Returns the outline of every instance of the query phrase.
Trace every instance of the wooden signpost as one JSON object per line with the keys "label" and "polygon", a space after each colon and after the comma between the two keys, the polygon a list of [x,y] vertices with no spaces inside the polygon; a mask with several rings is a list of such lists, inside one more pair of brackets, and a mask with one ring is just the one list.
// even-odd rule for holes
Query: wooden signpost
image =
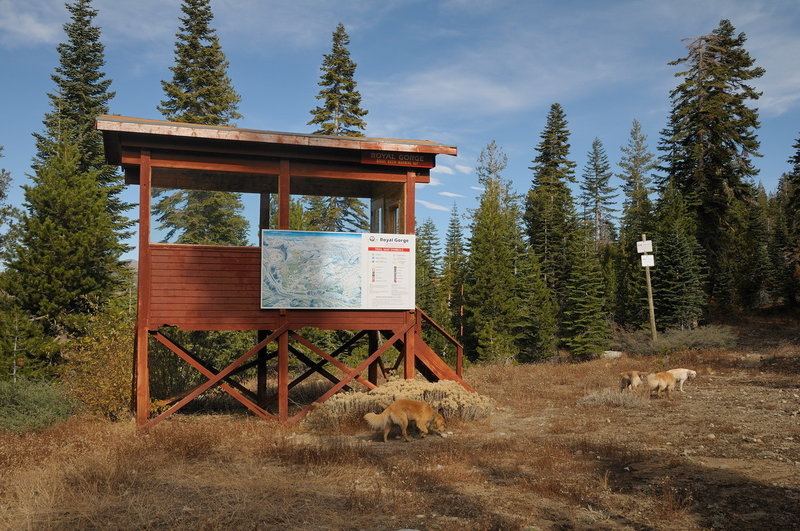
{"label": "wooden signpost", "polygon": [[650,267],[654,267],[654,256],[651,254],[653,249],[651,240],[646,240],[646,234],[642,234],[642,240],[637,243],[637,250],[641,255],[641,261],[645,271],[649,311],[649,315],[652,341],[655,341],[657,336],[656,329],[654,307],[654,302],[651,283],[650,272]]}

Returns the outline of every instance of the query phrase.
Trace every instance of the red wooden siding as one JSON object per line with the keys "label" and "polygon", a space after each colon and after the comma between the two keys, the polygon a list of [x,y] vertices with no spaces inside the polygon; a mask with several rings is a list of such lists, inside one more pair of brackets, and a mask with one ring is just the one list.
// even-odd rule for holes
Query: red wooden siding
{"label": "red wooden siding", "polygon": [[404,325],[405,311],[288,310],[281,316],[280,310],[260,310],[260,249],[256,247],[230,247],[159,244],[150,244],[152,265],[150,309],[148,315],[148,329],[153,330],[167,324],[190,330],[275,330],[285,321],[292,330],[308,326],[326,329],[375,330],[395,330]]}

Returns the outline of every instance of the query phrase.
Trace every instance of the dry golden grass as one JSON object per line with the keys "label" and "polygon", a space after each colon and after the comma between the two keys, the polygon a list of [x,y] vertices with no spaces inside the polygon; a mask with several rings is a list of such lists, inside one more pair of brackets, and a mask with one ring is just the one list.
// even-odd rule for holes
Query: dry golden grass
{"label": "dry golden grass", "polygon": [[[0,433],[0,529],[222,529],[464,529],[613,529],[790,528],[800,526],[797,465],[800,461],[800,434],[797,430],[796,373],[792,373],[800,348],[784,345],[762,351],[764,361],[754,369],[741,351],[671,353],[668,359],[628,358],[573,364],[472,367],[465,376],[479,393],[473,396],[447,384],[394,380],[375,392],[339,394],[296,426],[284,427],[241,414],[177,415],[145,432],[130,424],[77,417],[43,432],[22,434]],[[370,431],[360,416],[402,396],[427,400],[447,411],[450,436],[382,443]],[[707,367],[670,400],[618,392],[616,375],[624,369],[651,370],[664,366]]]}

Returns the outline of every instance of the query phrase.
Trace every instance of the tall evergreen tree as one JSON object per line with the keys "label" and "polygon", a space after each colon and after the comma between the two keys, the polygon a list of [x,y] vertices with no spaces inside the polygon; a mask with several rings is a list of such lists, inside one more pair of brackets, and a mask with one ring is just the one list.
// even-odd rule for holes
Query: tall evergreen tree
{"label": "tall evergreen tree", "polygon": [[759,183],[755,200],[750,202],[740,202],[736,216],[741,219],[742,230],[735,241],[735,255],[737,259],[734,263],[737,297],[736,302],[739,307],[746,310],[751,309],[768,302],[770,267],[768,223],[768,199],[764,187]]}
{"label": "tall evergreen tree", "polygon": [[784,173],[779,181],[777,191],[770,199],[769,219],[770,225],[770,233],[768,247],[770,269],[768,279],[770,293],[773,299],[790,307],[796,306],[796,295],[800,295],[800,275],[795,274],[796,269],[792,263],[792,232],[789,219],[793,213],[787,210],[788,199],[792,193],[788,174]]}
{"label": "tall evergreen tree", "polygon": [[333,33],[331,53],[324,55],[320,85],[321,89],[316,98],[323,103],[310,112],[313,117],[307,124],[319,126],[313,134],[320,134],[340,136],[363,136],[363,131],[367,126],[363,118],[369,112],[361,107],[361,93],[356,89],[355,72],[357,65],[350,57],[349,49],[350,39],[343,24],[339,23]]}
{"label": "tall evergreen tree", "polygon": [[[364,118],[369,112],[361,107],[361,95],[356,86],[355,73],[357,64],[351,59],[349,49],[350,39],[343,24],[339,23],[333,33],[331,52],[323,56],[322,73],[318,84],[321,88],[316,98],[321,101],[321,105],[310,111],[313,117],[307,124],[319,127],[313,134],[362,137],[366,124]],[[329,219],[320,221],[320,225],[332,225],[336,231],[352,230],[359,231],[369,230],[369,222],[366,205],[359,198],[343,197],[317,198],[307,198],[307,208],[323,214]]]}
{"label": "tall evergreen tree", "polygon": [[439,243],[435,225],[431,219],[427,218],[418,228],[416,232],[416,297],[417,305],[430,315],[434,316],[439,305],[439,301],[440,255]]}
{"label": "tall evergreen tree", "polygon": [[695,223],[679,190],[673,186],[668,186],[661,195],[657,209],[657,229],[653,239],[654,244],[655,266],[653,270],[653,290],[657,325],[663,329],[691,329],[697,327],[705,309],[706,299],[703,288],[706,275],[702,249],[695,236],[696,230]]}
{"label": "tall evergreen tree", "polygon": [[498,361],[507,362],[517,358],[518,348],[516,335],[520,319],[516,270],[517,254],[520,247],[518,226],[519,214],[515,196],[511,193],[510,184],[501,176],[507,164],[507,157],[492,140],[482,151],[476,169],[479,181],[484,190],[479,199],[479,204],[472,214],[471,231],[464,289],[466,342],[467,350],[482,361]]}
{"label": "tall evergreen tree", "polygon": [[463,231],[457,206],[454,202],[449,221],[446,235],[442,265],[442,289],[445,294],[448,318],[441,323],[454,337],[461,339],[463,335],[463,320],[464,302],[463,298],[465,269],[467,256],[464,248]]}
{"label": "tall evergreen tree", "polygon": [[785,214],[787,223],[788,235],[786,253],[788,261],[794,270],[795,281],[800,283],[800,136],[793,145],[795,151],[788,161],[792,167],[790,171],[784,175],[786,193]]}
{"label": "tall evergreen tree", "polygon": [[590,359],[607,349],[610,343],[610,326],[605,306],[605,290],[597,255],[594,250],[594,238],[590,235],[591,225],[584,224],[572,233],[569,249],[568,275],[565,284],[565,295],[563,317],[563,340],[573,357],[580,360]]}
{"label": "tall evergreen tree", "polygon": [[524,219],[528,239],[533,250],[540,259],[546,284],[551,289],[555,291],[559,298],[559,302],[563,301],[564,275],[563,266],[566,262],[569,233],[575,218],[574,205],[568,182],[575,182],[574,171],[575,163],[569,159],[569,132],[564,111],[558,103],[553,103],[547,117],[546,125],[536,149],[537,154],[533,161],[533,181],[526,198]]}
{"label": "tall evergreen tree", "polygon": [[606,153],[602,143],[599,138],[594,138],[591,149],[587,155],[587,162],[582,175],[580,202],[583,208],[583,218],[591,225],[596,250],[602,245],[607,245],[612,241],[613,225],[613,212],[617,209],[613,208],[613,200],[619,195],[614,193],[615,189],[609,183],[612,174]]}
{"label": "tall evergreen tree", "polygon": [[555,355],[558,341],[557,333],[558,325],[558,308],[554,294],[547,286],[542,273],[540,260],[530,246],[523,244],[520,236],[520,243],[521,247],[518,252],[517,271],[518,282],[517,295],[520,305],[520,318],[518,334],[519,362],[535,362],[547,360]]}
{"label": "tall evergreen tree", "polygon": [[[43,118],[44,132],[34,134],[37,152],[33,162],[34,172],[52,156],[60,156],[55,150],[65,136],[77,143],[79,154],[78,168],[81,172],[98,170],[98,184],[104,188],[108,199],[106,208],[120,241],[129,236],[132,223],[126,216],[126,212],[131,206],[120,198],[124,183],[115,166],[106,165],[101,133],[95,129],[95,118],[110,111],[108,105],[116,93],[110,90],[112,81],[106,77],[102,70],[105,64],[104,46],[100,40],[101,30],[94,22],[98,11],[92,7],[92,0],[76,0],[65,5],[71,20],[63,25],[67,40],[58,45],[59,63],[51,77],[56,87],[54,93],[48,93],[51,109]],[[120,253],[129,249],[118,241]]]}
{"label": "tall evergreen tree", "polygon": [[657,166],[654,155],[648,150],[647,137],[642,133],[640,123],[634,119],[628,142],[622,149],[623,156],[619,164],[621,171],[618,176],[623,182],[622,187],[624,194],[623,209],[620,230],[617,266],[617,285],[614,314],[617,322],[625,326],[637,327],[648,321],[645,278],[636,244],[642,234],[649,234],[652,239],[653,217],[653,205],[649,197],[651,180],[650,174]]}
{"label": "tall evergreen tree", "polygon": [[[440,242],[437,233],[437,229],[432,219],[428,218],[416,229],[416,305],[420,308],[439,325],[447,319],[446,294],[443,290],[441,263],[442,259]],[[423,326],[423,336],[427,344],[436,352],[440,354],[447,354],[449,346],[439,332]],[[448,351],[452,352],[452,348]]]}
{"label": "tall evergreen tree", "polygon": [[79,150],[76,144],[63,141],[32,177],[32,185],[25,187],[25,209],[19,220],[19,234],[11,245],[8,269],[4,274],[4,289],[25,312],[42,322],[47,334],[52,337],[68,337],[80,334],[90,315],[100,309],[110,296],[116,284],[116,278],[110,273],[116,269],[119,260],[113,245],[115,238],[106,208],[106,197],[102,188],[97,186],[98,171],[81,171]]}
{"label": "tall evergreen tree", "polygon": [[[115,166],[106,165],[101,133],[95,129],[95,119],[109,110],[108,103],[116,94],[109,90],[111,83],[102,70],[105,64],[104,46],[100,40],[101,30],[94,22],[98,12],[92,7],[92,0],[76,0],[65,5],[71,20],[63,25],[66,40],[57,46],[59,63],[51,77],[56,89],[48,95],[51,110],[45,114],[43,121],[44,130],[40,133],[34,133],[36,152],[32,166],[34,173],[48,166],[51,158],[61,158],[64,144],[76,144],[77,150],[76,172],[91,173],[95,176],[96,184],[106,198],[105,209],[108,215],[101,219],[114,231],[114,238],[105,242],[106,247],[87,251],[99,254],[98,261],[110,254],[118,258],[130,248],[122,241],[129,236],[132,223],[126,216],[126,212],[131,206],[120,198],[124,183]],[[96,274],[115,276],[122,273],[122,263]],[[113,286],[109,279],[98,279],[99,284]]]}
{"label": "tall evergreen tree", "polygon": [[737,201],[751,197],[753,191],[752,178],[757,172],[750,158],[758,155],[759,143],[755,132],[760,126],[756,109],[748,107],[747,102],[757,100],[761,94],[747,83],[763,75],[764,69],[754,66],[755,61],[743,47],[746,37],[744,33],[735,34],[734,26],[727,20],[721,20],[717,28],[710,33],[693,39],[688,46],[688,56],[672,61],[671,65],[686,65],[686,69],[674,74],[684,79],[670,94],[672,105],[668,126],[662,134],[662,169],[665,173],[659,183],[662,189],[671,182],[686,199],[688,208],[696,221],[697,236],[704,249],[711,272],[711,293],[719,298],[729,296],[720,292],[725,261],[735,260],[730,255],[729,215]]}
{"label": "tall evergreen tree", "polygon": [[[226,73],[229,65],[212,25],[213,15],[209,0],[183,0],[181,7],[183,14],[175,45],[175,65],[169,68],[173,75],[172,81],[162,81],[165,98],[157,108],[168,120],[182,122],[212,125],[232,125],[232,121],[241,117],[237,110],[240,99]],[[240,193],[180,190],[176,191],[157,190],[153,193],[159,199],[152,210],[161,224],[160,229],[167,231],[166,240],[176,238],[177,243],[198,244],[245,245],[248,222],[242,215],[243,207]]]}
{"label": "tall evergreen tree", "polygon": [[[6,242],[7,236],[8,224],[11,218],[12,208],[7,204],[8,196],[8,191],[11,180],[11,174],[4,168],[0,168],[0,257],[2,257]],[[3,158],[3,146],[0,146],[0,158]]]}

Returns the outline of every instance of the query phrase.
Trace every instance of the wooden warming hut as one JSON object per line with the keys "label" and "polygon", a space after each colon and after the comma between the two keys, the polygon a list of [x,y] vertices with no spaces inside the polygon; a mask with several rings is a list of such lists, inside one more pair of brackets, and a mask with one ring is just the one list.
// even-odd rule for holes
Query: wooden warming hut
{"label": "wooden warming hut", "polygon": [[[418,372],[430,380],[451,379],[470,389],[462,378],[462,346],[418,308],[394,309],[329,309],[261,308],[262,250],[258,247],[163,244],[151,242],[151,195],[153,188],[239,192],[260,195],[260,228],[269,228],[270,194],[277,198],[277,218],[271,226],[289,230],[290,196],[303,195],[369,198],[372,233],[414,234],[415,184],[428,182],[437,154],[456,155],[456,147],[427,141],[323,136],[171,122],[105,115],[98,118],[95,126],[103,133],[107,162],[123,167],[126,184],[139,185],[138,289],[134,371],[135,415],[139,426],[151,425],[163,420],[209,389],[218,386],[259,417],[292,424],[306,415],[313,404],[298,412],[289,412],[289,390],[315,372],[332,381],[332,387],[315,401],[320,403],[355,380],[369,388],[377,387],[380,372],[386,372],[382,357],[391,347],[399,351],[394,368],[410,379]],[[193,390],[168,400],[167,410],[152,418],[148,353],[150,341],[158,341],[207,378]],[[259,330],[257,343],[226,367],[216,367],[169,339],[165,326],[186,330]],[[332,352],[324,351],[296,331],[306,328],[356,331],[352,338]],[[442,334],[452,345],[456,362],[452,368],[422,340],[423,323]],[[368,356],[355,367],[348,367],[337,358],[360,340],[368,344]],[[255,367],[258,389],[254,392],[240,384],[235,376]],[[290,381],[289,359],[291,354],[308,369]],[[277,392],[268,397],[266,381],[270,374],[277,377]],[[318,362],[308,357],[298,345],[319,356]],[[333,366],[338,377],[324,367]]]}

